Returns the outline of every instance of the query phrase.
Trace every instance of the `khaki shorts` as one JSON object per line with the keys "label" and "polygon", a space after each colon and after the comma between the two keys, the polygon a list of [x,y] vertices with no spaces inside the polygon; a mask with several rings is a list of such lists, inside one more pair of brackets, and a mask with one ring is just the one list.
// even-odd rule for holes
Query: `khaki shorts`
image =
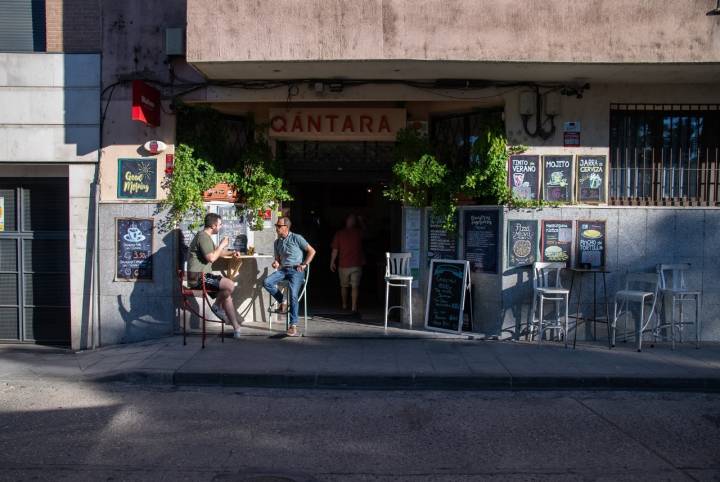
{"label": "khaki shorts", "polygon": [[345,288],[350,287],[359,287],[362,274],[362,267],[351,267],[349,268],[339,268],[339,275],[340,283],[341,287]]}

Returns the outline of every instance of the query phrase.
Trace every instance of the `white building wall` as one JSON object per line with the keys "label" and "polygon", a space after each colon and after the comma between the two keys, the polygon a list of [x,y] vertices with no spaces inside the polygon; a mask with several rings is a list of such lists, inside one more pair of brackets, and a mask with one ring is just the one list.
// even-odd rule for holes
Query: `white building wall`
{"label": "white building wall", "polygon": [[68,219],[71,298],[71,343],[73,350],[92,346],[92,284],[95,210],[94,187],[97,167],[100,130],[100,54],[28,54],[0,53],[0,162],[0,177],[39,177],[48,176],[67,177],[69,185],[69,215]]}

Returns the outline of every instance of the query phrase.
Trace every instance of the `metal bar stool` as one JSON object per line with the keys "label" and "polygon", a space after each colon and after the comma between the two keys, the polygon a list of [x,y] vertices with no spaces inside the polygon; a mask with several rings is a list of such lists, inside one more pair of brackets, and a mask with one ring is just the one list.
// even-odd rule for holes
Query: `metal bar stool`
{"label": "metal bar stool", "polygon": [[[308,317],[307,312],[308,308],[307,303],[307,286],[309,281],[310,271],[310,265],[308,264],[304,271],[304,279],[298,296],[297,303],[302,303],[303,308],[304,328],[303,337],[308,333]],[[289,321],[290,311],[289,307],[290,303],[289,288],[289,282],[285,281],[280,281],[277,285],[278,289],[284,291],[283,298],[287,302],[286,317],[286,331],[289,327]],[[269,300],[268,305],[269,330],[272,331],[272,314],[282,314],[278,308],[277,301],[268,293]]]}
{"label": "metal bar stool", "polygon": [[[560,273],[567,265],[563,262],[534,262],[533,267],[533,301],[531,317],[531,324],[528,328],[530,333],[537,332],[539,346],[542,341],[544,330],[556,330],[563,333],[563,340],[567,348],[567,341],[569,310],[569,296],[570,290],[562,287]],[[544,317],[544,301],[555,301],[556,319],[545,324]],[[560,305],[563,301],[565,306],[564,315],[564,327],[561,321],[560,312]]]}
{"label": "metal bar stool", "polygon": [[[629,304],[634,301],[639,304],[640,312],[635,321],[635,329],[637,348],[638,352],[642,351],[642,335],[647,329],[654,315],[657,319],[658,314],[655,308],[657,303],[660,284],[658,273],[627,273],[625,283],[625,289],[618,291],[615,295],[612,325],[612,346],[615,346],[618,318],[623,315],[624,334],[622,338],[627,339],[627,317],[630,313]],[[645,307],[650,303],[650,308],[647,320],[645,318]]]}
{"label": "metal bar stool", "polygon": [[[386,252],[386,262],[385,281],[386,285],[385,294],[385,304],[384,325],[386,331],[388,326],[388,315],[392,309],[408,310],[410,328],[412,328],[412,287],[413,277],[410,273],[410,269],[409,262],[411,257],[411,253],[392,253]],[[408,297],[407,308],[401,305],[389,306],[389,295],[390,287],[406,288]]]}
{"label": "metal bar stool", "polygon": [[[700,317],[701,295],[700,291],[687,289],[685,275],[690,270],[690,264],[660,264],[657,269],[660,277],[660,292],[662,296],[662,306],[663,315],[653,333],[656,340],[660,336],[659,331],[665,328],[670,328],[670,336],[673,350],[675,347],[675,330],[677,329],[680,341],[682,344],[682,332],[685,325],[695,325],[696,348],[700,347],[701,322]],[[683,306],[689,302],[695,304],[695,319],[691,322],[684,319]],[[667,297],[670,297],[671,311],[668,321],[665,307]],[[679,320],[675,318],[676,304],[678,306]]]}

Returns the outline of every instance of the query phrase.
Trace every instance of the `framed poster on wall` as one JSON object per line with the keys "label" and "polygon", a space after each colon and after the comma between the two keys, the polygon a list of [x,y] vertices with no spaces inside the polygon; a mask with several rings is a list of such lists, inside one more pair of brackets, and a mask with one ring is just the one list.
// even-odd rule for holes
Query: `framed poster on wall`
{"label": "framed poster on wall", "polygon": [[151,281],[153,277],[153,265],[152,261],[154,220],[141,218],[116,218],[116,281]]}
{"label": "framed poster on wall", "polygon": [[508,246],[508,268],[522,267],[531,265],[537,261],[538,239],[538,224],[536,220],[523,220],[513,219],[507,221],[508,230],[507,234]]}
{"label": "framed poster on wall", "polygon": [[118,163],[117,199],[156,199],[157,172],[157,160],[154,158],[145,158],[135,159],[119,158]]}
{"label": "framed poster on wall", "polygon": [[499,261],[500,213],[499,209],[466,209],[463,215],[463,245],[464,259],[470,262],[471,272],[491,273],[498,273]]}
{"label": "framed poster on wall", "polygon": [[569,155],[548,155],[542,157],[543,176],[542,174],[543,199],[552,202],[572,202],[573,198],[574,179],[573,172],[573,156]]}
{"label": "framed poster on wall", "polygon": [[[427,248],[428,266],[432,259],[458,259],[458,238],[452,233],[448,233],[443,226],[443,218],[432,215],[432,210],[428,210],[428,220],[427,224],[428,228]],[[456,211],[455,216],[456,225],[458,220],[458,214]]]}
{"label": "framed poster on wall", "polygon": [[540,176],[540,164],[538,155],[513,155],[509,157],[508,166],[508,182],[513,195],[518,198],[529,200],[539,200]]}
{"label": "framed poster on wall", "polygon": [[607,156],[603,155],[577,155],[577,201],[581,203],[599,204],[603,204],[607,203],[608,188],[608,181]]}
{"label": "framed poster on wall", "polygon": [[595,268],[604,267],[606,262],[606,248],[605,244],[606,236],[606,220],[577,220],[576,265],[578,268]]}
{"label": "framed poster on wall", "polygon": [[571,266],[573,231],[573,222],[560,220],[542,220],[541,237],[541,247],[540,251],[542,261],[547,262],[564,262],[569,267]]}

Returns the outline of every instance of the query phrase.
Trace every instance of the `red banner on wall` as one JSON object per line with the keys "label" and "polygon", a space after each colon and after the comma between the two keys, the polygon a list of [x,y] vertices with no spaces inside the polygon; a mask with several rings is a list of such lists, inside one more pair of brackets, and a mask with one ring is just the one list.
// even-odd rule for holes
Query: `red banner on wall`
{"label": "red banner on wall", "polygon": [[156,127],[160,125],[160,118],[161,108],[160,103],[161,99],[160,95],[160,91],[140,80],[134,80],[132,83],[132,120],[137,120],[152,126]]}

